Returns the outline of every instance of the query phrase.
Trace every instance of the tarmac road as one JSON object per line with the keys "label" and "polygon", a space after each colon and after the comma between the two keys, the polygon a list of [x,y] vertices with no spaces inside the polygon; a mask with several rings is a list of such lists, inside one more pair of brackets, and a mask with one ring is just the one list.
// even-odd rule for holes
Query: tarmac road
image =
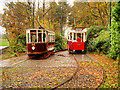
{"label": "tarmac road", "polygon": [[[6,60],[2,60],[2,62],[0,62],[0,67],[65,67],[63,66],[68,67],[76,67],[76,63],[72,55],[73,54],[69,54],[68,51],[60,51],[62,52],[58,52],[51,56],[46,59],[42,59],[38,60],[30,59],[27,58],[27,55],[22,56],[14,58],[11,58]],[[77,61],[95,61],[96,63],[96,60],[94,60],[86,56],[86,54],[74,54],[75,58],[76,56]]]}

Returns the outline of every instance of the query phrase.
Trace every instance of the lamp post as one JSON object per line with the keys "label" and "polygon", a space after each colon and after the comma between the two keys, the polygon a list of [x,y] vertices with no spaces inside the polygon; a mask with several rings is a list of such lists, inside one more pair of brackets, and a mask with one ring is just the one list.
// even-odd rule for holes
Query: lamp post
{"label": "lamp post", "polygon": [[63,13],[62,9],[63,11],[62,6],[62,2],[60,6],[61,10],[61,14],[60,12],[61,16],[61,37],[62,35],[62,27],[63,29],[62,20],[62,11]]}
{"label": "lamp post", "polygon": [[110,31],[111,27],[111,0],[110,0],[109,5],[109,58],[110,56],[110,39],[111,35]]}
{"label": "lamp post", "polygon": [[61,37],[62,35],[62,13],[61,15]]}

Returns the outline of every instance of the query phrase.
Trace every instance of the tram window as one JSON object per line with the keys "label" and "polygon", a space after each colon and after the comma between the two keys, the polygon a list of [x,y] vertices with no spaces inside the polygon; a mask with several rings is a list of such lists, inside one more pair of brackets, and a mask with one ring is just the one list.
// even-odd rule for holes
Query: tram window
{"label": "tram window", "polygon": [[36,33],[31,33],[31,42],[37,42]]}
{"label": "tram window", "polygon": [[83,33],[78,33],[77,36],[77,38],[81,38],[81,42],[83,42]]}
{"label": "tram window", "polygon": [[76,35],[78,33],[74,33],[74,40],[78,39],[76,37]]}
{"label": "tram window", "polygon": [[53,40],[53,35],[51,35],[51,43]]}
{"label": "tram window", "polygon": [[52,34],[52,42],[54,42],[54,36]]}
{"label": "tram window", "polygon": [[50,35],[48,35],[48,42],[50,42]]}
{"label": "tram window", "polygon": [[53,38],[54,40],[53,41],[55,42],[55,36],[53,34]]}
{"label": "tram window", "polygon": [[29,42],[29,32],[27,35],[27,42]]}
{"label": "tram window", "polygon": [[45,37],[46,37],[45,33],[43,33],[43,42],[45,42]]}
{"label": "tram window", "polygon": [[41,30],[38,30],[38,32],[41,32]]}
{"label": "tram window", "polygon": [[72,40],[72,33],[70,33],[70,40]]}
{"label": "tram window", "polygon": [[78,33],[77,36],[77,38],[82,38],[81,35],[81,33]]}
{"label": "tram window", "polygon": [[69,37],[68,35],[68,39],[69,41]]}
{"label": "tram window", "polygon": [[42,42],[42,36],[41,38],[42,34],[41,36],[42,33],[38,33],[38,42]]}

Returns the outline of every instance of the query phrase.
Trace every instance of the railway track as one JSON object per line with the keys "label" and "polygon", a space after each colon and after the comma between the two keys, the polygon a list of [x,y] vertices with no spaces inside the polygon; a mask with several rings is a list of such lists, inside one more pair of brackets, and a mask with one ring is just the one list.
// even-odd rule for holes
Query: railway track
{"label": "railway track", "polygon": [[[74,73],[71,77],[65,80],[59,84],[54,86],[55,87],[50,88],[50,90],[52,90],[56,89],[61,86],[73,79],[76,75],[79,70],[80,67],[78,62],[74,54],[71,55],[73,56],[75,61],[77,65],[76,71]],[[101,83],[100,83],[96,89],[100,89],[98,88],[105,82],[106,74],[104,69],[102,65],[101,65],[97,62],[100,66],[103,72],[103,79]],[[90,57],[87,53],[86,56],[87,57],[91,59],[92,59],[94,58]]]}
{"label": "railway track", "polygon": [[50,90],[52,90],[56,89],[60,86],[68,82],[74,78],[77,73],[79,69],[79,64],[77,60],[73,54],[71,55],[73,56],[75,61],[77,65],[77,66],[76,70],[72,76],[61,83],[51,88]]}
{"label": "railway track", "polygon": [[[50,90],[52,90],[56,89],[61,86],[65,84],[66,83],[67,83],[73,79],[76,75],[77,73],[80,69],[80,67],[75,54],[71,54],[75,61],[77,66],[76,70],[71,77],[70,77],[59,84],[54,86],[55,87],[50,88]],[[102,82],[98,85],[97,90],[105,81],[106,76],[104,68],[102,67],[103,66],[98,63],[100,62],[97,62],[100,66],[103,72],[103,77]],[[87,54],[85,54],[85,57],[87,57],[94,61],[95,61],[92,57]],[[62,54],[60,55],[59,53],[59,56],[62,56]],[[63,56],[65,57],[64,54]],[[56,53],[57,53],[57,52],[56,51]]]}

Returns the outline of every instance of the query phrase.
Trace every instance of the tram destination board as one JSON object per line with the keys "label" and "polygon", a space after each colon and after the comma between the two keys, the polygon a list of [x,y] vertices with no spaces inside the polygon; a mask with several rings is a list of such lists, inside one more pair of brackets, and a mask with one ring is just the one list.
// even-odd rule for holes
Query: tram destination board
{"label": "tram destination board", "polygon": [[83,29],[83,27],[74,27],[74,30],[78,31],[82,31]]}

